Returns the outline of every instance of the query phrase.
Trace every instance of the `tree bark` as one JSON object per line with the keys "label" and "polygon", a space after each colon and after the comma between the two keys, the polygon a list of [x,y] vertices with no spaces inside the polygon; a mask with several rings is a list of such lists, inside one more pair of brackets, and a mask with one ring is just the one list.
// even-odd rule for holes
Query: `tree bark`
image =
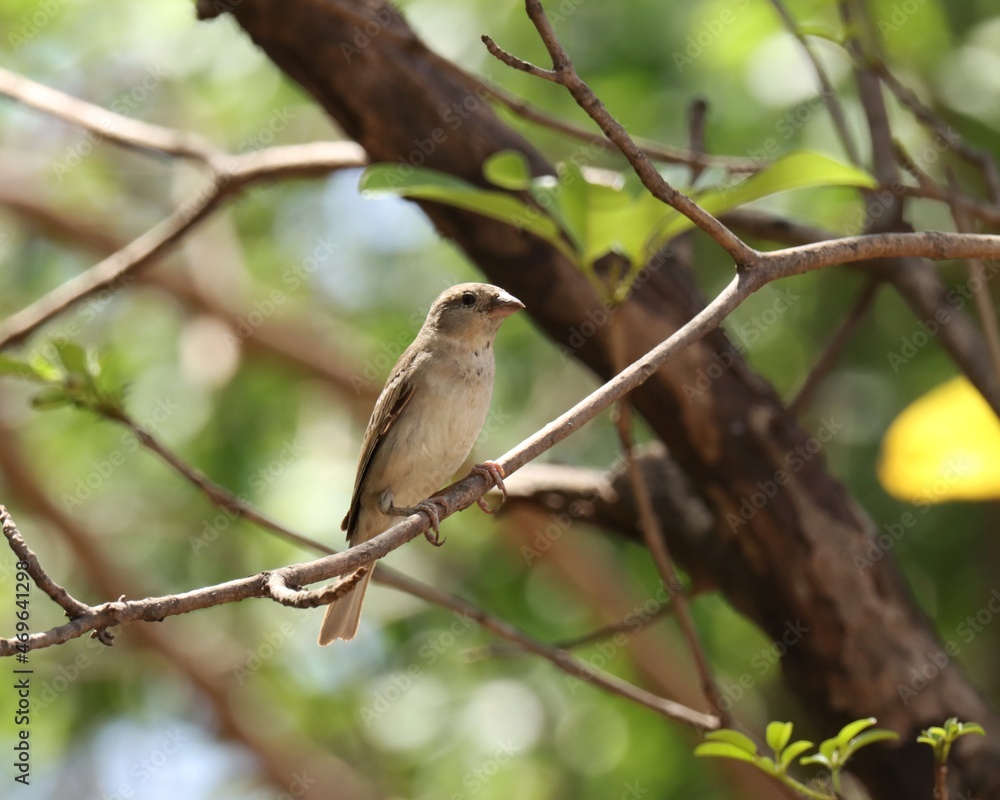
{"label": "tree bark", "polygon": [[[815,736],[830,736],[845,722],[869,716],[900,733],[900,745],[869,748],[872,754],[856,759],[854,770],[876,798],[931,798],[933,784],[930,749],[913,741],[920,730],[953,716],[982,723],[989,736],[967,738],[955,751],[951,772],[953,791],[981,798],[1000,798],[1000,722],[963,675],[912,598],[889,552],[870,560],[877,527],[826,468],[819,439],[838,434],[836,418],[811,434],[787,411],[771,386],[751,371],[721,331],[713,333],[683,353],[634,392],[633,402],[684,472],[713,519],[709,535],[693,540],[668,535],[669,545],[685,568],[717,585],[731,603],[777,642],[793,639],[781,663],[789,686],[807,710]],[[306,89],[375,161],[421,164],[482,185],[481,164],[488,155],[508,148],[522,151],[537,174],[552,169],[531,145],[500,122],[471,78],[426,48],[392,7],[372,0],[243,0],[234,4],[201,1],[198,12],[206,18],[228,11],[277,66]],[[608,313],[588,279],[554,248],[507,225],[450,207],[422,204],[440,233],[453,240],[488,278],[521,298],[535,322],[551,339],[604,379],[613,374]],[[629,361],[643,354],[693,316],[705,304],[690,273],[677,259],[663,254],[648,265],[640,285],[617,314]]]}

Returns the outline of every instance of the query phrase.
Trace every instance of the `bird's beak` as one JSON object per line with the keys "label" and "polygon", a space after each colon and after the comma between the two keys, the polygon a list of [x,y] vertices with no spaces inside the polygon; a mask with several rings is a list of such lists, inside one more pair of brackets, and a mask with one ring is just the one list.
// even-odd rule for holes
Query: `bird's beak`
{"label": "bird's beak", "polygon": [[525,308],[524,304],[512,295],[502,290],[495,297],[491,298],[487,308],[487,312],[490,316],[503,319],[509,316],[519,310]]}

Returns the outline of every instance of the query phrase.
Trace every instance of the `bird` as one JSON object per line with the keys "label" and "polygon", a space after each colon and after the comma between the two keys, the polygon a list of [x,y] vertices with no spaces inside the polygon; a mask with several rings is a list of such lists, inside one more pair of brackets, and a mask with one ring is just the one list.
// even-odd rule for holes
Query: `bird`
{"label": "bird", "polygon": [[[416,338],[398,359],[374,407],[363,439],[352,498],[342,527],[351,546],[364,542],[388,529],[399,518],[423,511],[432,521],[427,537],[434,545],[440,545],[439,513],[431,495],[443,486],[467,458],[487,419],[495,376],[494,340],[502,321],[525,306],[519,299],[495,285],[465,282],[445,290],[435,299]],[[353,581],[354,587],[327,606],[317,642],[322,646],[338,639],[352,640],[358,629],[363,598],[373,569],[367,565],[344,579],[345,588]],[[473,472],[484,475],[503,491],[503,471],[495,461],[475,465]],[[489,512],[488,506],[480,499],[480,507]]]}

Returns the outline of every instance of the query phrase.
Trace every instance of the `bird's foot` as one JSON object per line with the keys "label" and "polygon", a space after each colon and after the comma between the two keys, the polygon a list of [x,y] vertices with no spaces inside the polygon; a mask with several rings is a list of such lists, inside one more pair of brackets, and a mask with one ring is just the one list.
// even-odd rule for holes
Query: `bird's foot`
{"label": "bird's foot", "polygon": [[398,507],[391,504],[388,510],[389,514],[403,517],[422,512],[427,515],[430,522],[430,528],[424,534],[428,541],[435,546],[442,546],[447,539],[440,536],[441,511],[447,511],[446,505],[440,500],[431,498],[420,502],[414,507]]}
{"label": "bird's foot", "polygon": [[471,473],[482,476],[492,483],[500,490],[502,497],[497,509],[491,509],[484,498],[480,497],[477,501],[478,506],[486,513],[491,515],[496,513],[503,504],[507,497],[507,491],[505,487],[503,479],[505,475],[504,471],[501,465],[493,461],[486,461],[472,467]]}

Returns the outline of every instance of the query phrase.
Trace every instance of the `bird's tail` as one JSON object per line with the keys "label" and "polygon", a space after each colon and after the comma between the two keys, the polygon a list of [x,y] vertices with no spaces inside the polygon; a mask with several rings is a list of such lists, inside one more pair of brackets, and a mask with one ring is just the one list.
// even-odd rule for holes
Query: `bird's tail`
{"label": "bird's tail", "polygon": [[345,596],[336,600],[327,606],[318,639],[318,644],[324,646],[338,639],[350,640],[354,638],[358,629],[361,610],[365,594],[372,572],[370,567],[350,592]]}

